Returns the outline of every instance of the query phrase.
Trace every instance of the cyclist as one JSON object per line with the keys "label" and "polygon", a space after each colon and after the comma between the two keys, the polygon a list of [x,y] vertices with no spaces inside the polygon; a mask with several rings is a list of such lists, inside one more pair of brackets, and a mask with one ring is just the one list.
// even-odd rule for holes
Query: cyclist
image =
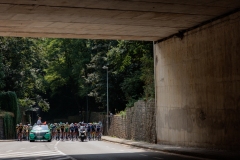
{"label": "cyclist", "polygon": [[17,130],[18,132],[17,131],[18,135],[18,140],[22,141],[22,135],[23,137],[22,133],[23,131],[23,127],[22,123],[20,123]]}
{"label": "cyclist", "polygon": [[31,129],[32,131],[32,127],[29,123],[28,126],[28,131],[30,134]]}
{"label": "cyclist", "polygon": [[56,132],[57,136],[56,134],[56,140],[60,140],[60,135],[61,129],[59,124],[57,124],[56,128],[57,134]]}
{"label": "cyclist", "polygon": [[26,140],[30,139],[29,138],[29,127],[30,126],[26,125]]}
{"label": "cyclist", "polygon": [[53,132],[53,127],[52,129],[53,125],[52,122],[49,126],[50,131],[52,134],[53,136],[52,130]]}
{"label": "cyclist", "polygon": [[64,123],[60,123],[61,133],[61,139],[64,140],[64,135],[65,129],[64,131],[65,124]]}
{"label": "cyclist", "polygon": [[87,128],[87,133],[89,141],[91,140],[91,123],[88,123]]}
{"label": "cyclist", "polygon": [[94,123],[93,123],[91,127],[91,136],[93,140],[95,140],[96,132],[96,127]]}
{"label": "cyclist", "polygon": [[58,124],[54,123],[51,125],[52,131],[52,139],[55,139],[56,137],[55,138],[56,134],[56,125]]}
{"label": "cyclist", "polygon": [[98,123],[96,127],[96,135],[98,140],[101,140],[101,131],[102,133],[101,129],[101,125]]}
{"label": "cyclist", "polygon": [[70,125],[70,129],[69,127],[70,131],[70,140],[71,138],[73,142],[74,129],[74,124],[72,122]]}
{"label": "cyclist", "polygon": [[79,132],[79,127],[77,123],[75,123],[74,126],[74,131],[76,139],[77,140],[78,140]]}
{"label": "cyclist", "polygon": [[67,121],[64,127],[66,129],[64,130],[65,134],[66,141],[67,139],[68,141],[69,131],[69,125]]}
{"label": "cyclist", "polygon": [[50,131],[51,131],[51,124],[49,122],[47,125]]}
{"label": "cyclist", "polygon": [[29,141],[29,134],[32,128],[30,124],[28,124],[27,127],[27,138]]}
{"label": "cyclist", "polygon": [[27,125],[23,125],[23,137],[26,138],[27,141]]}

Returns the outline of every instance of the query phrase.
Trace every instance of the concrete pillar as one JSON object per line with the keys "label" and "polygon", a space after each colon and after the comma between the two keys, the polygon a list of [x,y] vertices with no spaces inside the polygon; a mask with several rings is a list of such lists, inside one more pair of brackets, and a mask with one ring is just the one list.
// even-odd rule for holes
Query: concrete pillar
{"label": "concrete pillar", "polygon": [[240,56],[240,12],[236,13],[185,33],[183,40],[175,37],[159,43],[155,44],[156,50],[155,56],[156,96],[157,117],[156,121],[157,129],[157,137],[158,143],[165,144],[205,147],[227,148],[236,147],[240,148]]}

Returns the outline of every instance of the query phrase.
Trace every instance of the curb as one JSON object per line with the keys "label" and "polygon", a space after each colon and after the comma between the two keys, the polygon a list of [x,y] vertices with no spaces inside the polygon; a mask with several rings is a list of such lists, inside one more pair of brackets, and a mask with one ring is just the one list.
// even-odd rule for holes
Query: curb
{"label": "curb", "polygon": [[128,145],[140,148],[149,149],[156,151],[159,151],[167,153],[171,153],[180,155],[189,156],[196,158],[203,159],[214,159],[217,157],[213,157],[209,155],[208,156],[206,155],[202,155],[198,153],[194,153],[182,151],[167,150],[165,149],[159,149],[152,147],[148,147],[141,145],[131,144],[123,142],[114,141],[112,140],[108,140],[103,138],[101,139],[105,141],[112,142],[122,144]]}
{"label": "curb", "polygon": [[109,140],[102,138],[102,140],[111,142],[115,142],[116,143],[130,145],[136,147],[148,149],[159,151],[164,151],[162,150],[156,149],[152,147],[148,147],[134,144],[130,144],[128,143],[115,141]]}

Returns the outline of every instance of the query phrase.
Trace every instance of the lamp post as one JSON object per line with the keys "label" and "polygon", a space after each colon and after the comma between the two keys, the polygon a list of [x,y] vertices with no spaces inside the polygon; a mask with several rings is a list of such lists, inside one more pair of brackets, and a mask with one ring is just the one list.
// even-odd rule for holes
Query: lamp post
{"label": "lamp post", "polygon": [[108,95],[108,67],[107,66],[103,66],[102,68],[107,70],[107,122],[106,120],[107,126],[107,134],[108,132],[108,126],[109,116],[108,118],[109,108]]}
{"label": "lamp post", "polygon": [[[86,122],[89,123],[88,120],[88,93],[86,96]],[[83,77],[86,81],[85,76],[83,76],[82,75],[82,79]],[[88,86],[87,85],[87,87],[88,87]]]}
{"label": "lamp post", "polygon": [[88,95],[86,96],[87,102],[87,106],[86,115],[86,119],[87,123],[89,123],[88,120]]}

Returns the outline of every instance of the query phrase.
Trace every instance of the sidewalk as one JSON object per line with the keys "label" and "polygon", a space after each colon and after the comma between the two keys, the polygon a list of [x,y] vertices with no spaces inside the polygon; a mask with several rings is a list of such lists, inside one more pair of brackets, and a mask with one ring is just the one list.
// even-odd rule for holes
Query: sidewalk
{"label": "sidewalk", "polygon": [[239,160],[240,158],[240,151],[236,152],[231,151],[219,150],[208,149],[198,148],[183,147],[177,146],[167,145],[153,144],[145,142],[135,141],[117,138],[112,137],[108,136],[104,136],[103,135],[102,140],[107,141],[118,143],[125,144],[137,147],[149,149],[171,153],[179,154],[184,155],[196,157],[207,159],[219,159],[224,160],[222,159],[231,160],[229,159],[234,160],[234,159]]}

